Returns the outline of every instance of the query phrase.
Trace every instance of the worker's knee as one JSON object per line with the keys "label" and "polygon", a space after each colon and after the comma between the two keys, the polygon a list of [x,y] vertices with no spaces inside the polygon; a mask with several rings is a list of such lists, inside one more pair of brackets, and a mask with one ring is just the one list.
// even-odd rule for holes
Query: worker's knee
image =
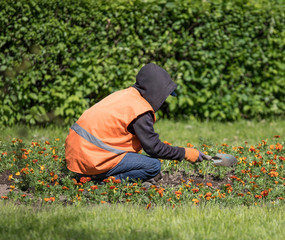
{"label": "worker's knee", "polygon": [[159,160],[158,159],[154,159],[153,163],[151,167],[151,173],[152,177],[153,177],[160,173],[161,169],[161,164]]}

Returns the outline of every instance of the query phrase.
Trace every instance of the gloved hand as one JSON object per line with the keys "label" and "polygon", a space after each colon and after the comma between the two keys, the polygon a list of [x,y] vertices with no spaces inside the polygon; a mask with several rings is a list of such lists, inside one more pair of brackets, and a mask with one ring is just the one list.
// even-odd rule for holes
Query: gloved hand
{"label": "gloved hand", "polygon": [[197,161],[198,162],[202,162],[204,160],[211,160],[211,157],[207,155],[206,155],[203,153],[199,151],[199,155]]}
{"label": "gloved hand", "polygon": [[210,160],[211,158],[211,157],[204,154],[196,149],[192,148],[185,148],[185,160],[186,160],[192,163],[201,162],[204,160]]}
{"label": "gloved hand", "polygon": [[197,149],[191,148],[185,148],[185,160],[190,161],[188,162],[194,163],[198,160],[199,156],[199,151]]}

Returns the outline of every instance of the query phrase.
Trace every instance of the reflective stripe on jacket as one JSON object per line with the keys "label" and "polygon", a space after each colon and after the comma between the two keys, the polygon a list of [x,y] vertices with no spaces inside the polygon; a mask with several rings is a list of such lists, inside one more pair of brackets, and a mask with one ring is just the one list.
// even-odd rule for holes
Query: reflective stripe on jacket
{"label": "reflective stripe on jacket", "polygon": [[65,143],[66,159],[68,169],[74,172],[89,175],[95,175],[106,172],[116,166],[121,160],[127,152],[139,152],[142,148],[138,138],[127,130],[129,124],[140,115],[148,111],[154,112],[151,106],[140,94],[135,88],[131,87],[126,89],[118,91],[108,96],[84,112],[78,120],[70,129]]}

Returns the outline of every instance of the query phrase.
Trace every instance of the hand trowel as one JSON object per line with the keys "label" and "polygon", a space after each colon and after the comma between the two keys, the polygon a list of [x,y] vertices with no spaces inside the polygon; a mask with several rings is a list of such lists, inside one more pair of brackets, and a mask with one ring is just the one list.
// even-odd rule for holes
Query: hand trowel
{"label": "hand trowel", "polygon": [[213,157],[210,156],[209,160],[214,162],[213,163],[217,166],[223,166],[230,167],[236,164],[237,163],[237,159],[233,156],[229,154],[217,154]]}

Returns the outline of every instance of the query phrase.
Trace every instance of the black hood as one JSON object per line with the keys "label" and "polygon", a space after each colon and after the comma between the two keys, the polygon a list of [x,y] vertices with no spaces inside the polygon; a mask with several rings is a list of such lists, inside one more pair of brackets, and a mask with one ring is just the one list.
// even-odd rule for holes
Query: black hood
{"label": "black hood", "polygon": [[159,109],[169,95],[175,90],[177,86],[172,80],[169,74],[162,68],[152,63],[150,63],[142,67],[136,77],[136,83],[132,86],[137,89],[140,93],[150,104],[155,112]]}

